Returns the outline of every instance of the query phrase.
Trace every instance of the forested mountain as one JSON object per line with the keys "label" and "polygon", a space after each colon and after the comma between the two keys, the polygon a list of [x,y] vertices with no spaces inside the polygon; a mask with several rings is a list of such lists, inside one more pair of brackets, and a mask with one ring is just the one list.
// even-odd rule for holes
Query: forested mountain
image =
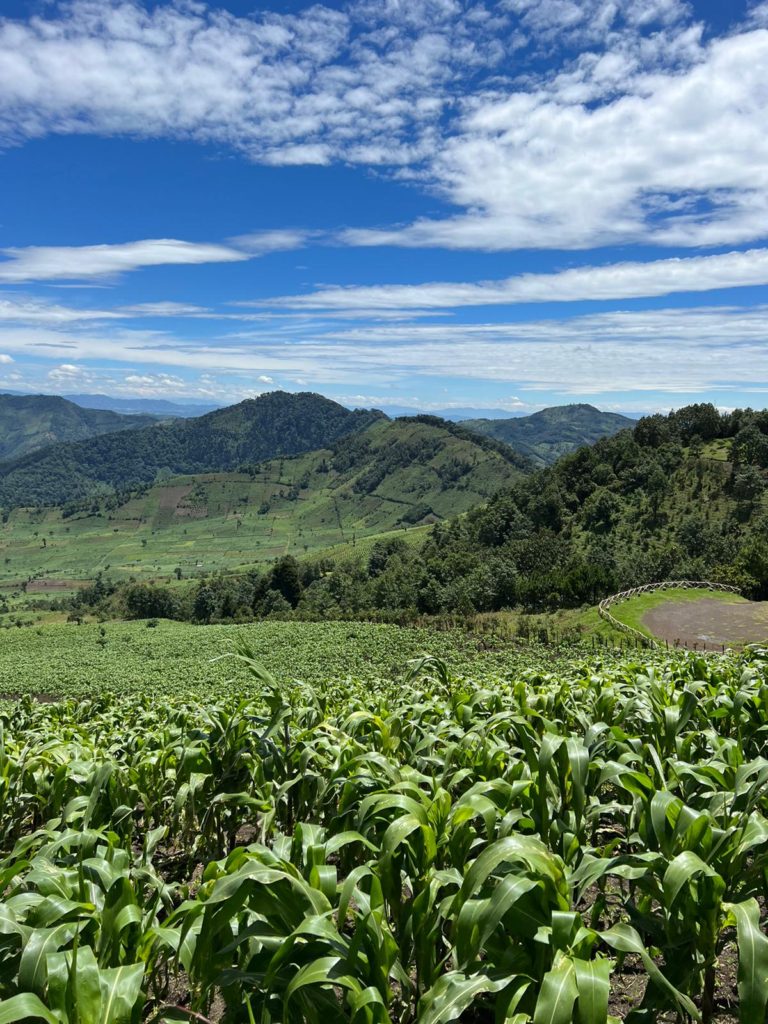
{"label": "forested mountain", "polygon": [[40,504],[58,505],[91,495],[154,481],[159,473],[178,474],[235,469],[242,464],[327,447],[338,439],[384,417],[376,411],[353,411],[313,393],[270,392],[259,397],[192,419],[162,423],[134,431],[108,434],[85,441],[52,446],[0,465],[0,506],[7,508]]}
{"label": "forested mountain", "polygon": [[302,556],[341,545],[357,552],[365,537],[446,520],[487,500],[500,486],[512,483],[526,466],[521,458],[504,446],[434,419],[376,421],[365,430],[338,440],[333,448],[243,466],[241,472],[181,475],[122,495],[113,494],[54,509],[15,509],[0,530],[0,576],[6,579],[37,577],[91,578],[108,565],[111,580],[178,575],[185,578],[269,562],[286,554]]}
{"label": "forested mountain", "polygon": [[701,578],[737,584],[750,596],[768,598],[768,412],[738,411],[721,415],[713,405],[694,405],[668,415],[640,419],[633,431],[623,431],[563,458],[552,467],[521,478],[484,505],[451,522],[437,524],[422,547],[414,549],[395,539],[383,542],[369,560],[303,568],[301,609],[322,608],[324,614],[359,612],[368,609],[473,612],[519,606],[532,611],[589,603],[627,586],[671,578]]}
{"label": "forested mountain", "polygon": [[150,415],[126,415],[103,409],[85,409],[59,396],[43,395],[22,395],[0,394],[0,461],[11,460],[51,444],[84,440],[108,433],[142,428],[156,422],[158,417]]}
{"label": "forested mountain", "polygon": [[634,427],[637,421],[615,413],[603,412],[588,404],[573,404],[545,409],[531,415],[504,419],[466,419],[461,422],[464,427],[497,439],[511,446],[540,467],[554,463],[559,458],[576,450],[584,445],[590,445],[605,437],[613,436],[621,430]]}

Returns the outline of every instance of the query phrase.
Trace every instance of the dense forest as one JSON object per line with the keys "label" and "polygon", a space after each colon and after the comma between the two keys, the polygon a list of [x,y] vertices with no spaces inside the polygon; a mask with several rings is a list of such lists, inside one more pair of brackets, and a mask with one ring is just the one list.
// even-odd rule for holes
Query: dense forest
{"label": "dense forest", "polygon": [[0,465],[0,505],[6,509],[20,506],[61,505],[97,494],[154,482],[160,473],[175,474],[233,470],[245,463],[327,447],[340,438],[384,417],[376,411],[353,411],[313,393],[274,392],[192,419],[163,423],[134,431],[108,434],[77,443],[54,445]]}
{"label": "dense forest", "polygon": [[20,395],[0,394],[0,461],[12,460],[55,443],[81,441],[105,434],[144,428],[157,422],[160,417],[152,415],[127,415],[104,409],[87,409],[56,395]]}
{"label": "dense forest", "polygon": [[634,427],[635,421],[616,413],[604,412],[588,404],[581,403],[546,408],[531,415],[504,419],[471,419],[463,421],[464,427],[507,444],[526,457],[538,468],[552,464],[563,455],[571,453],[580,447],[593,444],[602,438],[612,436],[621,430]]}
{"label": "dense forest", "polygon": [[704,578],[737,584],[753,597],[768,598],[768,514],[765,500],[768,481],[768,412],[738,411],[722,415],[711,405],[694,405],[665,416],[645,417],[637,426],[561,459],[555,466],[517,480],[484,505],[432,529],[423,544],[414,547],[398,536],[376,541],[368,555],[342,561],[281,559],[267,571],[206,579],[187,593],[133,583],[117,590],[98,580],[99,594],[87,591],[80,597],[85,604],[118,607],[131,617],[169,616],[202,622],[273,615],[293,615],[314,618],[393,613],[408,614],[467,613],[519,607],[529,612],[580,606],[629,585],[677,577]]}

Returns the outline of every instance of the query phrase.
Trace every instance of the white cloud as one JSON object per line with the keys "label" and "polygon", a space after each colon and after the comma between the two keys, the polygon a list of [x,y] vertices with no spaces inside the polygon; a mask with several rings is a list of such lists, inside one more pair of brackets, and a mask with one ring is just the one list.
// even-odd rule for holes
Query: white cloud
{"label": "white cloud", "polygon": [[12,364],[14,361],[12,357],[6,354],[0,354],[0,364],[5,365]]}
{"label": "white cloud", "polygon": [[265,375],[261,375],[257,378],[260,383],[269,384],[273,384],[274,382],[273,378]]}
{"label": "white cloud", "polygon": [[182,303],[171,301],[161,301],[157,302],[149,302],[120,307],[112,313],[116,316],[161,317],[194,317],[200,315],[207,315],[212,312],[209,308],[187,303]]}
{"label": "white cloud", "polygon": [[420,220],[398,229],[348,231],[343,237],[348,244],[487,249],[558,248],[575,249],[634,242],[673,246],[744,244],[768,236],[768,137],[763,129],[768,93],[764,69],[768,63],[768,30],[744,32],[703,45],[696,26],[665,40],[663,51],[650,51],[644,36],[628,47],[625,36],[613,51],[584,53],[575,63],[525,87],[480,92],[466,100],[460,120],[453,124],[428,169],[428,179],[459,212],[450,218]]}
{"label": "white cloud", "polygon": [[250,259],[249,253],[227,246],[209,243],[196,243],[171,239],[150,239],[127,243],[69,247],[33,246],[22,248],[7,248],[2,251],[5,259],[0,261],[0,283],[18,283],[32,281],[80,279],[110,276],[145,267],[164,265],[190,265],[217,262],[230,262]]}
{"label": "white cloud", "polygon": [[274,252],[295,250],[307,244],[313,233],[296,229],[277,229],[271,230],[259,231],[237,236],[229,240],[238,250],[243,250],[252,256],[258,256]]}
{"label": "white cloud", "polygon": [[442,282],[413,285],[391,285],[325,288],[308,294],[274,299],[274,305],[297,309],[343,310],[420,309],[544,302],[548,303],[664,296],[678,292],[697,292],[728,288],[768,284],[768,248],[719,255],[668,259],[643,263],[632,262],[575,268],[551,274],[522,274],[501,281],[476,283]]}
{"label": "white cloud", "polygon": [[70,385],[88,376],[87,371],[77,365],[71,364],[62,364],[48,372],[47,376],[54,386],[65,385]]}
{"label": "white cloud", "polygon": [[504,55],[503,18],[483,19],[484,5],[421,0],[352,3],[342,11],[316,4],[296,14],[259,13],[245,18],[202,3],[163,3],[150,10],[134,0],[73,0],[48,17],[0,21],[0,135],[12,142],[52,132],[187,138],[231,146],[267,163],[323,163],[339,157],[367,162],[408,162],[423,143],[412,138],[438,123],[448,98],[448,87],[497,62]]}
{"label": "white cloud", "polygon": [[[684,246],[745,244],[768,235],[768,137],[762,128],[768,96],[764,71],[768,58],[766,3],[753,4],[743,24],[727,36],[709,40],[691,5],[680,0],[502,0],[486,4],[453,0],[355,0],[340,10],[316,4],[291,15],[264,12],[245,18],[197,1],[144,6],[136,0],[73,0],[27,20],[0,19],[0,139],[12,144],[52,132],[184,138],[231,147],[267,164],[323,164],[340,161],[390,167],[434,190],[456,209],[456,215],[391,229],[348,231],[347,243],[491,249],[580,248],[635,241]],[[253,253],[295,247],[302,232],[276,231],[251,236]]]}
{"label": "white cloud", "polygon": [[268,326],[249,335],[183,339],[155,331],[130,330],[112,325],[84,329],[0,327],[0,349],[14,357],[57,360],[56,378],[76,374],[79,367],[126,366],[128,375],[187,379],[190,374],[225,376],[246,392],[259,375],[291,385],[309,381],[312,387],[341,386],[348,393],[382,394],[390,385],[418,389],[421,378],[506,384],[518,395],[537,389],[573,394],[658,391],[695,394],[717,389],[747,392],[768,388],[768,306],[745,309],[730,307],[629,311],[508,323],[379,323],[348,325],[307,324],[303,335],[280,339]]}
{"label": "white cloud", "polygon": [[7,322],[30,324],[44,324],[53,325],[120,318],[120,314],[114,311],[72,308],[52,303],[30,296],[5,296],[0,296],[0,323]]}

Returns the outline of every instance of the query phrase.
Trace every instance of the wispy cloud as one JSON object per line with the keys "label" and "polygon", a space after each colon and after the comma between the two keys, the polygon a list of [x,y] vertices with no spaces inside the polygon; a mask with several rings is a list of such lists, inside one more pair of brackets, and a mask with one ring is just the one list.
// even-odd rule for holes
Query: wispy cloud
{"label": "wispy cloud", "polygon": [[24,248],[7,248],[2,251],[5,258],[0,261],[0,283],[15,284],[34,281],[85,279],[113,276],[146,267],[165,265],[188,265],[242,261],[250,258],[250,253],[230,246],[210,243],[197,243],[172,239],[151,239],[120,244],[104,244],[84,246],[32,246]]}
{"label": "wispy cloud", "polygon": [[240,334],[204,338],[172,336],[160,331],[142,331],[111,325],[72,329],[0,327],[0,349],[12,357],[45,358],[69,367],[106,363],[136,367],[135,375],[162,373],[186,377],[190,374],[230,375],[240,387],[263,387],[266,376],[289,387],[301,381],[314,388],[339,387],[346,393],[379,393],[371,389],[396,384],[419,390],[419,381],[433,380],[489,382],[525,389],[577,394],[659,391],[659,367],[663,367],[663,390],[669,393],[693,393],[732,388],[749,391],[768,387],[768,305],[747,310],[730,307],[629,311],[515,323],[458,324],[450,323],[311,325],[295,337],[278,338],[268,326],[245,337]]}
{"label": "wispy cloud", "polygon": [[679,292],[696,292],[768,284],[768,248],[716,255],[580,267],[549,274],[524,274],[494,282],[439,282],[414,285],[392,285],[324,288],[307,294],[277,298],[271,301],[274,306],[295,309],[340,310],[417,310],[479,306],[586,301],[664,296]]}

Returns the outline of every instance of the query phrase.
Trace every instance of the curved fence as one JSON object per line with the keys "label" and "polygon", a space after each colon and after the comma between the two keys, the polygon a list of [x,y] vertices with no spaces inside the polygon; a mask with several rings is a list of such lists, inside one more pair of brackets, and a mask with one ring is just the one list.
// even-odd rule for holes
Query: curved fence
{"label": "curved fence", "polygon": [[617,619],[610,613],[610,608],[632,598],[645,594],[674,589],[703,589],[740,594],[740,588],[724,584],[702,581],[679,580],[647,584],[612,595],[602,600],[598,606],[598,614],[613,627],[641,642],[648,647],[659,647],[659,642],[653,638]]}

